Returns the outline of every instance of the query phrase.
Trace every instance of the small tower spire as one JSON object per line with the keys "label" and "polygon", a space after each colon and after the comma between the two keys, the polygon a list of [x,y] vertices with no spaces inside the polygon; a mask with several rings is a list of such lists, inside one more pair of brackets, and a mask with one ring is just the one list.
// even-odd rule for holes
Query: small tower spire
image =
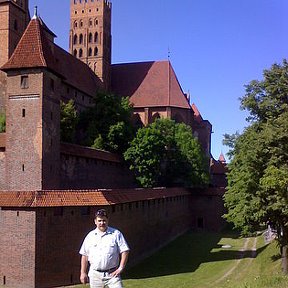
{"label": "small tower spire", "polygon": [[34,6],[34,14],[32,18],[33,19],[37,19],[38,17],[38,15],[37,6]]}
{"label": "small tower spire", "polygon": [[223,153],[222,154],[222,150],[218,160],[219,161],[224,164],[226,163],[226,160]]}

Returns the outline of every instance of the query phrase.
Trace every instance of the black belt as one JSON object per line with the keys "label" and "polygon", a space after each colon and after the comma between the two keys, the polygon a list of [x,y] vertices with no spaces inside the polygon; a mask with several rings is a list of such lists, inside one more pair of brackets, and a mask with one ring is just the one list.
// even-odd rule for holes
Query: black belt
{"label": "black belt", "polygon": [[115,267],[108,269],[104,270],[100,269],[96,269],[97,272],[106,273],[111,273],[115,271],[116,269],[117,271],[117,267]]}

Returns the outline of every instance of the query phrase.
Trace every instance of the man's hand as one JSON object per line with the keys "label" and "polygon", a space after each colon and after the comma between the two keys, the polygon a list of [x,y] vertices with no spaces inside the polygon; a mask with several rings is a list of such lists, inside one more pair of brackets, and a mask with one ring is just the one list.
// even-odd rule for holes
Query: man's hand
{"label": "man's hand", "polygon": [[111,277],[116,277],[120,276],[120,274],[123,270],[123,269],[121,266],[109,275],[113,276]]}
{"label": "man's hand", "polygon": [[82,284],[85,284],[89,282],[89,279],[87,273],[81,273],[80,276],[80,280]]}

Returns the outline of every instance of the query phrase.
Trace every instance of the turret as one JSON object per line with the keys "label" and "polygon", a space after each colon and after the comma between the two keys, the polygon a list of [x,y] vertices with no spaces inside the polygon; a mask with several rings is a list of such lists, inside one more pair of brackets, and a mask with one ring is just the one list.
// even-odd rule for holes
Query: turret
{"label": "turret", "polygon": [[106,89],[110,89],[110,78],[111,56],[111,2],[104,0],[99,0],[95,1],[89,0],[84,1],[76,0],[71,0],[70,9],[70,30],[69,49],[70,53],[87,64],[102,81],[103,85]]}

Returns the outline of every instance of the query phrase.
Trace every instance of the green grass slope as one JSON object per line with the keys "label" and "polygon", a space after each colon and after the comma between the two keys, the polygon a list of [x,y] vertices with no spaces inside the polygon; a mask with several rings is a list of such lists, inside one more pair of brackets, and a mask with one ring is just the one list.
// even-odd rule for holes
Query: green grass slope
{"label": "green grass slope", "polygon": [[[158,288],[221,288],[288,288],[288,277],[281,274],[281,261],[278,248],[275,241],[266,246],[262,236],[247,238],[240,238],[234,234],[198,233],[190,232],[180,237],[149,258],[134,267],[127,270],[123,275],[124,288],[143,288],[147,287]],[[81,288],[90,287],[86,285],[78,285],[73,287]]]}
{"label": "green grass slope", "polygon": [[128,270],[124,276],[124,284],[126,288],[150,287],[157,288],[191,287],[196,288],[233,288],[284,288],[288,287],[288,278],[281,274],[281,266],[278,249],[275,242],[265,246],[263,236],[248,238],[239,238],[234,235],[226,235],[207,233],[189,233],[184,235],[151,257],[140,264]]}

